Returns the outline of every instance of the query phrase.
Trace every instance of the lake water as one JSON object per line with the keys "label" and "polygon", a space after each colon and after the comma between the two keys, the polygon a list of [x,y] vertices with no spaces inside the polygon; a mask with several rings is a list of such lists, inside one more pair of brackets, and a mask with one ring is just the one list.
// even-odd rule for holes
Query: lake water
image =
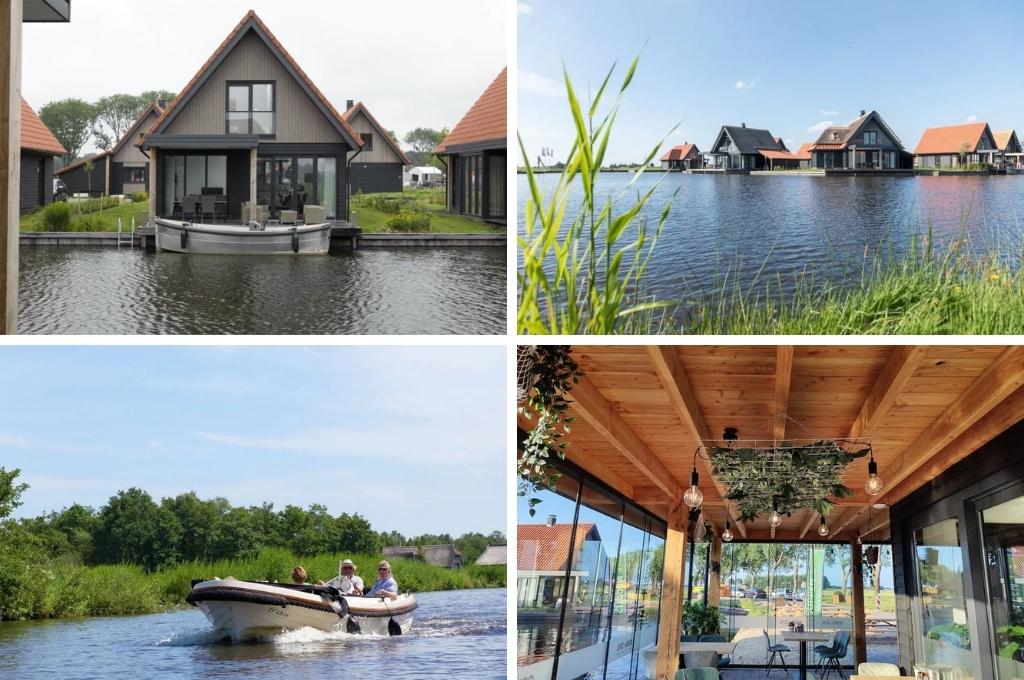
{"label": "lake water", "polygon": [[506,331],[507,278],[506,251],[500,248],[409,248],[367,249],[321,257],[265,257],[197,256],[107,248],[41,246],[20,248],[20,305],[19,328],[20,333],[73,334],[500,334]]}
{"label": "lake water", "polygon": [[502,589],[417,593],[418,607],[410,634],[399,637],[380,637],[325,633],[308,628],[286,633],[266,641],[235,644],[211,641],[209,622],[198,609],[190,608],[154,615],[0,623],[0,677],[22,680],[50,679],[137,678],[157,679],[202,677],[235,678],[502,678],[506,676],[506,591]]}
{"label": "lake water", "polygon": [[[782,288],[790,292],[797,281],[813,271],[817,280],[839,283],[859,274],[865,256],[890,249],[903,253],[913,234],[926,232],[931,227],[935,240],[947,243],[960,237],[962,220],[967,224],[972,247],[979,251],[990,251],[998,243],[1003,253],[1019,256],[1024,215],[1024,176],[913,177],[773,175],[769,176],[709,175],[653,172],[643,174],[619,205],[660,182],[644,213],[651,230],[655,227],[666,202],[678,191],[648,271],[648,288],[660,299],[683,300],[720,289],[724,278],[728,285],[781,280]],[[598,180],[598,196],[619,196],[634,175],[625,173],[604,173]],[[526,177],[519,175],[519,233],[523,228],[523,207],[526,197]],[[546,197],[559,177],[553,174],[537,176]],[[582,192],[576,183],[567,216],[575,216]]]}

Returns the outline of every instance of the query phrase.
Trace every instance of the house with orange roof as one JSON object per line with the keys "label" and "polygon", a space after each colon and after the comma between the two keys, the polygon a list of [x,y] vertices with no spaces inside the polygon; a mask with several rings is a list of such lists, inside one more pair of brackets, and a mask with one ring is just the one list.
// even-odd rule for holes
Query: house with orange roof
{"label": "house with orange roof", "polygon": [[403,171],[405,166],[412,163],[400,147],[398,141],[392,138],[387,130],[377,120],[363,102],[347,101],[343,117],[358,134],[364,145],[359,149],[349,151],[348,156],[350,193],[402,192],[403,183]]}
{"label": "house with orange roof", "polygon": [[51,202],[53,198],[53,189],[52,185],[54,158],[67,153],[65,149],[26,101],[21,99],[20,161],[19,214],[25,214]]}
{"label": "house with orange roof", "polygon": [[914,152],[916,167],[937,169],[946,168],[955,168],[984,163],[993,164],[998,150],[997,143],[987,122],[974,122],[964,124],[930,128],[925,130]]}
{"label": "house with orange roof", "polygon": [[1011,168],[1015,169],[1019,167],[1022,159],[1022,152],[1023,150],[1014,129],[992,132],[999,155],[997,155],[997,164],[1005,168]]}
{"label": "house with orange roof", "polygon": [[[111,148],[85,159],[81,159],[56,170],[54,174],[65,182],[69,194],[114,195],[127,195],[148,190],[148,159],[138,146],[144,133],[162,113],[166,102],[151,102],[143,110],[126,132]],[[92,172],[87,172],[86,161],[91,162]]]}
{"label": "house with orange roof", "polygon": [[506,223],[507,207],[506,185],[507,131],[507,69],[503,69],[435,150],[447,166],[447,211],[478,217],[486,221],[501,224]]}
{"label": "house with orange roof", "polygon": [[809,148],[812,155],[811,167],[827,170],[885,171],[911,169],[910,157],[905,150],[900,139],[876,111],[861,110],[860,115],[845,125],[827,127]]}
{"label": "house with orange roof", "polygon": [[237,220],[252,206],[262,206],[270,218],[302,220],[305,205],[323,206],[327,219],[347,220],[349,197],[348,164],[350,153],[364,148],[358,132],[324,95],[255,12],[249,10],[146,132],[141,145],[149,158],[150,210],[151,216]]}
{"label": "house with orange roof", "polygon": [[[584,588],[597,593],[604,581],[610,579],[609,558],[603,546],[600,534],[595,523],[580,522],[575,526],[571,523],[557,523],[552,520],[543,524],[519,524],[517,530],[517,606],[521,614],[528,609],[552,610],[565,593],[565,602],[577,602],[576,594]],[[567,595],[565,588],[566,577],[570,580]]]}
{"label": "house with orange roof", "polygon": [[661,156],[660,161],[664,170],[683,170],[698,169],[703,167],[702,155],[696,144],[690,143],[685,143],[681,145],[674,146]]}

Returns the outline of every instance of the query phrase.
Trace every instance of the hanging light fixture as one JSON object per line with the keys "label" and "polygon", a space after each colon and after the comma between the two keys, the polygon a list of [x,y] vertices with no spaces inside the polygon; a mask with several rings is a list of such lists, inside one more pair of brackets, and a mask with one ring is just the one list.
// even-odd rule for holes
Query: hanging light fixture
{"label": "hanging light fixture", "polygon": [[683,500],[686,505],[691,508],[697,508],[703,503],[703,494],[699,488],[699,476],[696,467],[696,460],[698,448],[694,454],[694,461],[690,479],[691,485],[683,494]]}
{"label": "hanging light fixture", "polygon": [[733,533],[730,527],[730,522],[727,518],[725,525],[724,531],[722,533],[721,537],[724,542],[730,542],[734,537]]}
{"label": "hanging light fixture", "polygon": [[773,500],[772,510],[770,514],[768,519],[769,523],[772,527],[778,527],[782,522],[782,518],[777,508],[777,500]]}
{"label": "hanging light fixture", "polygon": [[822,514],[820,517],[820,525],[818,529],[818,534],[823,537],[827,537],[829,533],[829,529],[826,523],[825,517]]}
{"label": "hanging light fixture", "polygon": [[884,481],[878,475],[878,471],[877,464],[874,459],[872,451],[868,465],[868,478],[865,483],[864,487],[867,494],[873,496],[877,496],[884,490],[885,486]]}

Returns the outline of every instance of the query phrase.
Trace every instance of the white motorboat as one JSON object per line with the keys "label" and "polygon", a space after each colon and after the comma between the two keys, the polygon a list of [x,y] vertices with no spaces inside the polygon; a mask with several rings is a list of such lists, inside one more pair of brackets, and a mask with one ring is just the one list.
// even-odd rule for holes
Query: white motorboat
{"label": "white motorboat", "polygon": [[251,222],[247,225],[207,224],[160,218],[155,219],[156,249],[164,251],[203,254],[327,254],[330,246],[331,224],[327,222],[301,225],[282,225]]}
{"label": "white motorboat", "polygon": [[328,632],[343,631],[354,634],[401,635],[408,632],[412,623],[412,612],[418,607],[414,596],[404,593],[394,600],[375,597],[347,596],[331,586],[299,585],[246,581],[230,578],[194,582],[186,601],[202,610],[216,629],[235,641],[258,638],[304,627],[309,627]]}

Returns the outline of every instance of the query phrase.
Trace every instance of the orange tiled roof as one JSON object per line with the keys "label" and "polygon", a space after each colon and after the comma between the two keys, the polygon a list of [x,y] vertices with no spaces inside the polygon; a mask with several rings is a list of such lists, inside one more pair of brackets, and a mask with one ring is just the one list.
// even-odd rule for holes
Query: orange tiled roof
{"label": "orange tiled roof", "polygon": [[813,141],[808,143],[805,143],[800,146],[798,151],[795,155],[798,159],[803,160],[811,160],[811,150],[814,145]]}
{"label": "orange tiled roof", "polygon": [[915,155],[949,153],[960,153],[965,143],[969,147],[967,152],[974,152],[984,132],[988,126],[986,122],[979,122],[950,126],[930,128],[926,130],[914,151]]}
{"label": "orange tiled roof", "polygon": [[449,148],[461,145],[498,139],[505,140],[507,136],[507,68],[504,68],[442,142],[434,151],[442,154]]}
{"label": "orange tiled roof", "polygon": [[996,143],[996,147],[1001,150],[1005,150],[1009,144],[1012,136],[1016,132],[1012,129],[1009,130],[992,133]]}
{"label": "orange tiled roof", "polygon": [[678,145],[671,148],[659,159],[662,161],[676,161],[685,159],[692,151],[697,150],[696,145],[692,143],[687,143],[689,144]]}
{"label": "orange tiled roof", "polygon": [[758,152],[766,158],[774,160],[799,160],[798,156],[790,152],[766,149],[758,149]]}
{"label": "orange tiled roof", "polygon": [[65,149],[26,101],[22,97],[21,104],[21,125],[20,148],[26,150],[37,151],[55,155],[62,155],[66,153]]}
{"label": "orange tiled roof", "polygon": [[250,9],[216,49],[183,89],[178,94],[148,130],[147,134],[158,128],[164,121],[177,107],[182,100],[197,84],[200,78],[220,56],[227,48],[229,44],[239,32],[243,30],[250,19],[263,31],[274,46],[284,57],[294,69],[299,77],[317,97],[329,112],[361,147],[361,142],[357,134],[308,76],[255,12]]}
{"label": "orange tiled roof", "polygon": [[383,128],[364,104],[360,101],[342,115],[347,122],[351,121],[356,114],[360,111],[364,113],[373,126],[378,130],[379,136],[383,138],[394,152],[402,159],[404,164],[409,165],[411,161],[399,146],[396,140],[392,139],[385,128]]}
{"label": "orange tiled roof", "polygon": [[[517,569],[521,571],[537,571],[542,572],[565,571],[572,533],[572,524],[564,523],[551,526],[544,524],[519,524],[517,530]],[[580,546],[592,530],[596,530],[595,523],[580,523],[577,528],[574,554],[578,560]]]}

